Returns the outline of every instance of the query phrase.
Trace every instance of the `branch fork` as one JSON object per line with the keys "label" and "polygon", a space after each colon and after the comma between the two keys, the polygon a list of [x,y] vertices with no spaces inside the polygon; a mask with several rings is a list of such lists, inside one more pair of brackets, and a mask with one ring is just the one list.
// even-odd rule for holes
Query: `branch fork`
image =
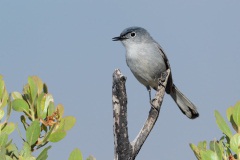
{"label": "branch fork", "polygon": [[159,115],[165,92],[165,90],[170,73],[170,69],[161,74],[159,81],[159,85],[155,97],[151,102],[152,107],[150,109],[148,117],[139,133],[134,140],[130,142],[128,137],[127,116],[127,97],[125,84],[126,80],[126,77],[122,75],[121,71],[118,69],[116,69],[113,74],[112,98],[113,112],[113,118],[114,122],[113,126],[114,138],[114,160],[134,160],[139,152],[142,146],[146,140],[157,120]]}

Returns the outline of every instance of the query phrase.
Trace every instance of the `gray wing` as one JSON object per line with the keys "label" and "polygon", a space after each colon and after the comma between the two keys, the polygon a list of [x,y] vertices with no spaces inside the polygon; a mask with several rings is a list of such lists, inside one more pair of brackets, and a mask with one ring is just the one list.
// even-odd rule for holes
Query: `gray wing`
{"label": "gray wing", "polygon": [[170,64],[167,57],[162,48],[157,42],[154,43],[156,43],[158,48],[160,51],[160,53],[163,53],[161,55],[163,58],[167,69],[170,69],[171,72],[170,73],[167,84],[166,89],[166,93],[170,94],[173,86],[172,72],[170,66]]}

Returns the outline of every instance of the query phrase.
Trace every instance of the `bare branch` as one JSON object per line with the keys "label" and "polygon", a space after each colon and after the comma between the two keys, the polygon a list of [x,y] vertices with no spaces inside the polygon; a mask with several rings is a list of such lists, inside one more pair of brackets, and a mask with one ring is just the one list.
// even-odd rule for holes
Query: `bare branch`
{"label": "bare branch", "polygon": [[115,153],[115,160],[119,160],[123,159],[127,160],[125,158],[130,156],[131,146],[128,137],[127,118],[127,98],[125,85],[126,79],[122,74],[119,69],[116,69],[113,74],[113,78],[112,97],[113,113],[114,123],[113,127],[114,137],[114,141],[115,149],[114,147]]}
{"label": "bare branch", "polygon": [[148,117],[143,127],[133,142],[131,142],[132,148],[133,146],[133,150],[132,154],[134,160],[135,159],[143,144],[147,138],[155,124],[155,123],[157,120],[159,115],[165,92],[165,90],[167,83],[168,77],[170,74],[170,70],[169,68],[166,72],[166,75],[164,72],[159,80],[159,84],[158,89],[156,93],[155,97],[152,101],[152,108],[150,109]]}
{"label": "bare branch", "polygon": [[170,69],[169,69],[161,75],[157,92],[154,99],[152,101],[152,106],[149,112],[148,118],[137,136],[134,141],[130,143],[128,138],[127,115],[127,97],[125,85],[126,79],[122,74],[119,69],[116,69],[113,74],[112,100],[113,107],[114,129],[114,143],[115,147],[114,152],[115,150],[115,160],[134,160],[139,152],[143,144],[147,138],[151,131],[154,126],[155,122],[156,122],[160,112],[161,106],[165,92],[165,90],[167,83],[168,77],[170,74]]}

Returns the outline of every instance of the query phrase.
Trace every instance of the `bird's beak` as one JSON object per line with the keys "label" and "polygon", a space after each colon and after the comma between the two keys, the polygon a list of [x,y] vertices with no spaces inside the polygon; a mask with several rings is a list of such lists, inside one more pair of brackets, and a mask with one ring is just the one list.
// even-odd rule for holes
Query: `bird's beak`
{"label": "bird's beak", "polygon": [[125,39],[128,39],[123,37],[119,36],[121,37],[115,37],[111,39],[114,41],[121,41]]}
{"label": "bird's beak", "polygon": [[121,37],[113,37],[112,40],[115,41],[120,41],[121,39]]}

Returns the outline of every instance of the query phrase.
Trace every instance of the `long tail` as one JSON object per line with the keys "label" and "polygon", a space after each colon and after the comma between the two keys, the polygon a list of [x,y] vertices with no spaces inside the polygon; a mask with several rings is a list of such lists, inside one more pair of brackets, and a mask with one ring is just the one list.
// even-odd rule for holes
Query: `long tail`
{"label": "long tail", "polygon": [[174,101],[175,101],[179,108],[182,112],[184,114],[189,118],[192,119],[196,118],[200,115],[199,114],[195,105],[185,96],[179,91],[181,90],[178,90],[176,86],[175,87],[174,83],[170,94]]}

